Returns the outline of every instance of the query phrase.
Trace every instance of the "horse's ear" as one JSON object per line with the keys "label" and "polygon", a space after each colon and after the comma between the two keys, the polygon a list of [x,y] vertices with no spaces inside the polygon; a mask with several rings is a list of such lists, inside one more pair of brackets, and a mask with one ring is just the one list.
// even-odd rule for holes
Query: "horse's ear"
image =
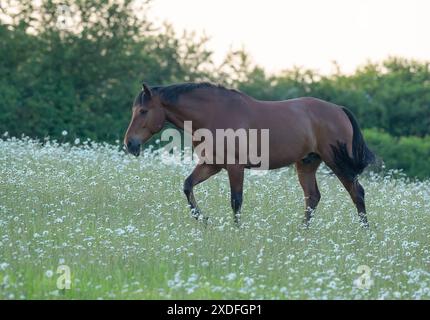
{"label": "horse's ear", "polygon": [[145,95],[148,99],[152,97],[152,93],[149,87],[144,83],[142,85],[142,90],[143,90]]}

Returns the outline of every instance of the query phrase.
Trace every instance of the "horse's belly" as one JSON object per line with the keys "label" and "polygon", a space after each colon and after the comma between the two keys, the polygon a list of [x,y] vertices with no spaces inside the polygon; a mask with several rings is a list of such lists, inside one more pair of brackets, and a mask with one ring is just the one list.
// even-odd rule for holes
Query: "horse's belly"
{"label": "horse's belly", "polygon": [[305,157],[308,153],[306,146],[302,146],[297,144],[293,145],[286,145],[282,144],[282,145],[271,146],[267,151],[259,150],[259,157],[261,161],[257,165],[253,165],[249,162],[247,168],[254,169],[258,169],[269,170],[276,169],[288,166],[296,162]]}
{"label": "horse's belly", "polygon": [[306,157],[309,153],[314,151],[314,145],[312,137],[310,136],[310,132],[305,131],[300,134],[292,134],[290,131],[290,134],[274,135],[276,134],[271,135],[269,142],[269,157],[270,169],[275,169],[290,165]]}

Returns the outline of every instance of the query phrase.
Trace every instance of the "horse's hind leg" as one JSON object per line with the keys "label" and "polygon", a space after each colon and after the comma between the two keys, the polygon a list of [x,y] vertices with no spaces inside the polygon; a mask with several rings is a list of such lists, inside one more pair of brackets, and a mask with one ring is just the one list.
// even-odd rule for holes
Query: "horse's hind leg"
{"label": "horse's hind leg", "polygon": [[193,192],[193,187],[202,182],[206,180],[213,175],[219,172],[221,168],[214,165],[206,164],[198,164],[190,175],[186,179],[184,183],[184,192],[187,198],[187,200],[191,209],[192,215],[194,218],[199,219],[201,212],[197,205]]}
{"label": "horse's hind leg", "polygon": [[338,175],[339,180],[340,180],[346,189],[349,193],[357,209],[358,214],[360,221],[364,227],[369,227],[369,226],[366,214],[365,199],[365,193],[364,189],[360,183],[359,183],[357,178],[352,181],[351,180]]}
{"label": "horse's hind leg", "polygon": [[349,178],[344,174],[343,174],[341,169],[337,167],[333,160],[332,161],[329,155],[324,155],[323,159],[325,163],[335,174],[341,182],[350,195],[353,202],[357,209],[358,214],[360,221],[365,228],[369,226],[366,214],[365,199],[365,192],[363,187],[358,181],[357,177],[353,178]]}
{"label": "horse's hind leg", "polygon": [[307,227],[312,216],[320,200],[321,196],[317,185],[316,176],[316,172],[322,160],[317,155],[313,156],[313,155],[297,162],[296,163],[296,167],[299,180],[304,192],[305,202],[305,217],[304,222]]}

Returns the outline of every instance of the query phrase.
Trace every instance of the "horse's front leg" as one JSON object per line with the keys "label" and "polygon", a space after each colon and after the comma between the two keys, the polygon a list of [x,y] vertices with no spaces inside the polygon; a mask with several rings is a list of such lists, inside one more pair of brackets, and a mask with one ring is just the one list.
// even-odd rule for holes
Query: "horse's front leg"
{"label": "horse's front leg", "polygon": [[243,196],[243,191],[244,169],[244,165],[228,165],[227,168],[230,183],[231,193],[231,205],[233,210],[234,216],[234,220],[237,225],[240,221],[240,212],[242,204]]}
{"label": "horse's front leg", "polygon": [[221,168],[214,165],[207,164],[203,163],[204,164],[198,164],[193,171],[187,178],[184,183],[184,192],[187,198],[187,200],[191,209],[192,216],[196,219],[199,219],[201,215],[201,212],[198,206],[193,193],[193,187],[202,182],[206,180],[213,175],[219,172]]}

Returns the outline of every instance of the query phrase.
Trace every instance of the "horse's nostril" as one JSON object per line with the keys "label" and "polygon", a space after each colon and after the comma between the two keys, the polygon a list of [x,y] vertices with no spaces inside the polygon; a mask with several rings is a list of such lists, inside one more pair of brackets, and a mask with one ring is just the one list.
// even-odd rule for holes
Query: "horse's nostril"
{"label": "horse's nostril", "polygon": [[140,152],[140,147],[141,145],[139,140],[134,138],[130,138],[126,143],[126,148],[128,152],[136,156],[138,156]]}

